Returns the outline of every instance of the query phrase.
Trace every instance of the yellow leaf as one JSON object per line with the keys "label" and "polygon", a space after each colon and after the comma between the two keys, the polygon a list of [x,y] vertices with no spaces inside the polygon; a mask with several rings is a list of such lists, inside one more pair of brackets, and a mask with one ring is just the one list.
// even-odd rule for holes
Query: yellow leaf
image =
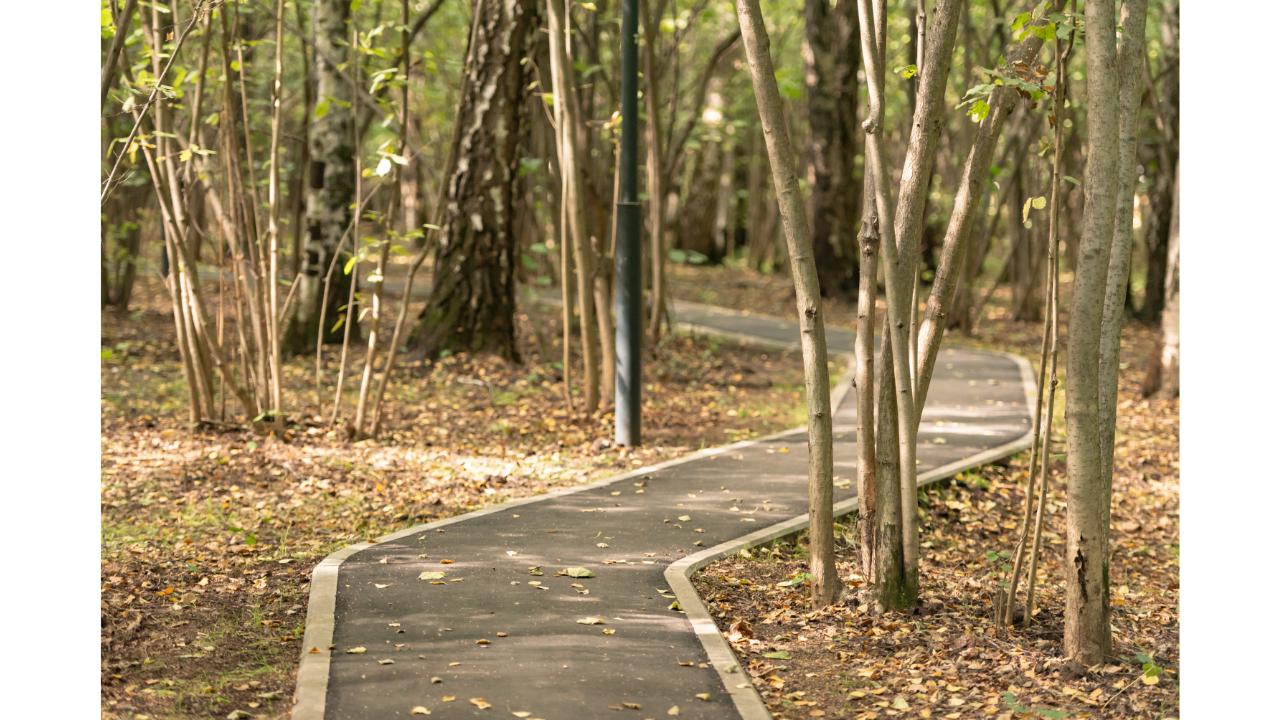
{"label": "yellow leaf", "polygon": [[481,709],[487,709],[493,706],[482,698],[471,698],[469,702],[474,705]]}
{"label": "yellow leaf", "polygon": [[355,647],[357,648],[352,648],[347,651],[348,654],[361,654],[366,652],[366,648],[362,647]]}
{"label": "yellow leaf", "polygon": [[1157,684],[1159,680],[1158,675],[1145,675],[1145,673],[1142,677],[1142,682],[1146,685],[1153,685]]}
{"label": "yellow leaf", "polygon": [[422,706],[416,706],[410,710],[410,715],[429,715],[431,714],[429,710]]}

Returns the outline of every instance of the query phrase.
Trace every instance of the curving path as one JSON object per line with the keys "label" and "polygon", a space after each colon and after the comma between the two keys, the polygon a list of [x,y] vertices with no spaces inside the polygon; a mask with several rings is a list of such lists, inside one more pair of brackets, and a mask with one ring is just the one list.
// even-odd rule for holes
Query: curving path
{"label": "curving path", "polygon": [[[617,709],[636,719],[665,717],[674,705],[681,718],[770,718],[756,693],[733,667],[733,656],[687,579],[694,570],[737,550],[801,529],[807,522],[806,434],[803,429],[704,451],[585,486],[516,501],[410,529],[336,552],[314,569],[293,720],[367,720],[406,717],[419,705],[437,717],[523,717],[566,720],[604,717]],[[932,383],[919,436],[920,482],[927,483],[1030,446],[1027,400],[1033,389],[1029,364],[1011,355],[943,348]],[[791,346],[799,336],[795,323],[713,307],[676,303],[676,316],[683,325],[742,339]],[[833,394],[837,515],[855,510],[856,429],[853,402],[840,403],[851,381],[846,374]],[[852,353],[854,332],[828,327],[831,352]],[[561,569],[590,569],[593,578],[556,576]],[[418,577],[425,572],[446,572],[436,583]],[[578,623],[592,616],[605,624]]]}

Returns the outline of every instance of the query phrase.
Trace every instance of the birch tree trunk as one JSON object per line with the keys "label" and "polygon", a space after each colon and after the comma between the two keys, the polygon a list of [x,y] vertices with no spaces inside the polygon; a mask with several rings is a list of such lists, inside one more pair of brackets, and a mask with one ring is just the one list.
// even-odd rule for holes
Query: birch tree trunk
{"label": "birch tree trunk", "polygon": [[1180,267],[1179,184],[1180,164],[1175,170],[1173,189],[1173,206],[1169,237],[1168,261],[1164,289],[1164,306],[1162,318],[1162,349],[1160,357],[1161,379],[1159,394],[1164,398],[1173,398],[1179,395],[1180,383]]}
{"label": "birch tree trunk", "polygon": [[796,175],[789,134],[778,89],[766,31],[758,0],[736,0],[735,5],[780,207],[795,283],[807,396],[809,449],[808,453],[811,587],[814,607],[819,608],[835,602],[840,596],[840,585],[834,559],[833,509],[833,450],[828,367],[820,290],[802,195]]}
{"label": "birch tree trunk", "polygon": [[435,357],[442,351],[489,351],[509,360],[519,358],[515,342],[515,294],[516,236],[512,214],[514,185],[518,172],[520,131],[525,117],[526,56],[530,39],[538,25],[537,0],[517,0],[507,4],[494,0],[477,0],[465,71],[467,91],[460,99],[454,122],[461,127],[456,158],[441,192],[442,219],[435,254],[435,278],[428,301],[408,342],[417,356]]}
{"label": "birch tree trunk", "polygon": [[1099,664],[1110,651],[1109,594],[1109,472],[1103,472],[1100,445],[1101,434],[1098,402],[1100,386],[1100,337],[1115,216],[1119,150],[1117,61],[1114,0],[1085,0],[1089,157],[1084,180],[1085,202],[1078,257],[1076,261],[1068,341],[1066,407],[1067,455],[1067,497],[1065,564],[1068,576],[1063,654],[1088,666]]}
{"label": "birch tree trunk", "polygon": [[[325,274],[352,219],[352,206],[356,201],[355,191],[353,94],[351,86],[331,60],[347,55],[342,45],[349,44],[348,31],[349,2],[342,0],[316,0],[312,15],[315,29],[313,65],[317,79],[317,104],[312,128],[307,199],[307,232],[298,297],[284,343],[290,352],[302,352],[311,348],[318,334]],[[356,281],[354,274],[339,273],[328,285],[328,306],[335,308],[344,304],[350,292],[349,284]],[[341,343],[344,333],[326,326],[324,333],[324,343]]]}

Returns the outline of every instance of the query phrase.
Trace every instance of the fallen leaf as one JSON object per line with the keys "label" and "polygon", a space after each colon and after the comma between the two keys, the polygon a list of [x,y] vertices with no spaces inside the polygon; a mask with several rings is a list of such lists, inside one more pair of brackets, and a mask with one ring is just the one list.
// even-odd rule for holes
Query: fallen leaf
{"label": "fallen leaf", "polygon": [[809,716],[814,717],[821,717],[826,715],[825,711],[818,709],[814,709],[809,712]]}
{"label": "fallen leaf", "polygon": [[635,710],[640,710],[641,706],[636,703],[623,703],[624,707]]}
{"label": "fallen leaf", "polygon": [[612,629],[605,629],[602,631],[604,635],[605,634],[611,635],[615,634],[616,630]]}
{"label": "fallen leaf", "polygon": [[226,716],[228,720],[246,720],[252,716],[249,713],[243,710],[234,710]]}
{"label": "fallen leaf", "polygon": [[481,645],[485,645],[492,644],[490,643],[492,642],[487,639],[480,639],[475,641],[476,644]]}
{"label": "fallen leaf", "polygon": [[682,611],[683,609],[678,600],[670,604],[669,609],[677,611]]}
{"label": "fallen leaf", "polygon": [[439,561],[442,564],[454,564],[454,561],[450,559],[443,559]]}
{"label": "fallen leaf", "polygon": [[516,551],[506,551],[507,556],[514,556],[518,554]]}
{"label": "fallen leaf", "polygon": [[376,584],[375,582],[375,587],[379,589],[383,589],[390,586],[388,585],[390,584]]}
{"label": "fallen leaf", "polygon": [[591,625],[604,624],[604,623],[601,619],[594,617],[588,617],[577,620],[577,624]]}
{"label": "fallen leaf", "polygon": [[457,696],[444,696],[442,699],[443,702],[451,702],[455,700]]}
{"label": "fallen leaf", "polygon": [[578,567],[571,568],[568,568],[562,571],[562,574],[577,578],[591,578],[595,577],[594,573],[586,568]]}
{"label": "fallen leaf", "polygon": [[308,652],[308,653],[313,654],[317,654],[320,652],[318,648],[319,647],[312,647]]}
{"label": "fallen leaf", "polygon": [[431,684],[442,684],[442,681],[443,682],[441,678],[437,676],[433,676],[430,680]]}
{"label": "fallen leaf", "polygon": [[399,623],[395,622],[387,624],[390,627],[399,627],[402,625]]}
{"label": "fallen leaf", "polygon": [[394,660],[388,659],[378,660],[378,665],[385,665],[394,664]]}
{"label": "fallen leaf", "polygon": [[493,706],[482,698],[472,698],[468,701],[474,705],[481,709],[487,709]]}
{"label": "fallen leaf", "polygon": [[676,716],[679,714],[679,710],[678,706],[674,706],[668,710],[667,714],[672,716]]}
{"label": "fallen leaf", "polygon": [[597,543],[597,547],[602,548],[608,548],[609,546],[608,544],[604,543]]}
{"label": "fallen leaf", "polygon": [[512,715],[519,718],[523,718],[528,717],[531,713],[527,711],[512,711]]}
{"label": "fallen leaf", "polygon": [[508,633],[504,632],[497,632],[496,635],[498,637],[508,637]]}
{"label": "fallen leaf", "polygon": [[700,694],[696,694],[695,697],[700,700],[704,701],[709,701],[710,697],[710,693],[702,693]]}
{"label": "fallen leaf", "polygon": [[438,580],[445,577],[447,573],[436,571],[422,572],[417,578],[421,580]]}
{"label": "fallen leaf", "polygon": [[683,522],[687,522],[691,520],[691,517],[688,515],[683,515],[676,518],[679,520]]}
{"label": "fallen leaf", "polygon": [[410,715],[429,715],[431,714],[429,710],[422,706],[414,706],[410,711]]}
{"label": "fallen leaf", "polygon": [[762,657],[772,659],[782,659],[787,660],[792,659],[786,651],[778,651],[776,652],[763,654]]}
{"label": "fallen leaf", "polygon": [[349,654],[361,654],[366,652],[366,648],[362,647],[355,647],[357,648],[352,648],[346,651]]}

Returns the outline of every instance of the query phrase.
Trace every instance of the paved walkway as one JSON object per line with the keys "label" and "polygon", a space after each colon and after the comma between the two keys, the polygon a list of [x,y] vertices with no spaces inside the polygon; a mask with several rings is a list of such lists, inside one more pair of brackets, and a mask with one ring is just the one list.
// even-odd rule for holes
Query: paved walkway
{"label": "paved walkway", "polygon": [[[709,663],[708,649],[723,660],[716,633],[706,633],[704,608],[673,611],[674,593],[663,572],[682,559],[727,554],[743,537],[807,514],[806,434],[800,430],[692,454],[685,458],[581,487],[505,504],[415,528],[339,551],[319,565],[314,574],[293,720],[366,720],[406,717],[419,705],[437,717],[523,717],[559,720],[598,718],[633,703],[622,717],[659,718],[677,706],[680,718],[736,718],[764,708],[742,674],[730,675]],[[1030,430],[1027,396],[1030,368],[1009,356],[943,348],[922,421],[919,453],[921,481],[1015,450]],[[677,303],[678,322],[766,342],[793,343],[799,338],[796,324],[712,307]],[[834,416],[836,501],[847,507],[855,497],[856,437],[853,395],[849,394]],[[852,353],[854,333],[828,327],[831,351]],[[567,568],[586,568],[594,578],[556,575]],[[689,618],[703,618],[698,634]],[[421,574],[445,573],[432,581]]]}

